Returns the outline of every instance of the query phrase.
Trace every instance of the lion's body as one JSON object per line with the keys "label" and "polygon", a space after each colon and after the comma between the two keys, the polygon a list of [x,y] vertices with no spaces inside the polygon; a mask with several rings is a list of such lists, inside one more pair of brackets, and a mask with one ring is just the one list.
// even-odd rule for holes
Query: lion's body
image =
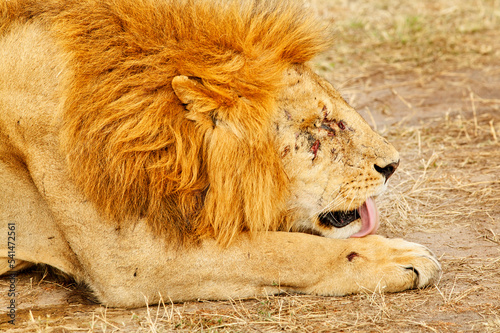
{"label": "lion's body", "polygon": [[[315,75],[304,63],[326,46],[320,29],[296,8],[274,1],[269,9],[255,1],[229,2],[191,1],[28,1],[0,1],[0,187],[0,235],[15,229],[16,270],[35,262],[51,265],[89,285],[101,302],[117,306],[134,306],[157,301],[160,294],[175,300],[245,297],[284,290],[329,295],[342,295],[381,285],[390,292],[430,284],[439,273],[439,264],[426,249],[416,244],[373,236],[345,239],[353,234],[364,236],[375,231],[373,212],[369,212],[373,196],[379,195],[398,161],[397,152],[371,129],[328,83]],[[345,225],[333,227],[327,219],[317,218],[320,212],[357,210],[363,217]],[[0,274],[10,271],[8,248],[0,244]]]}

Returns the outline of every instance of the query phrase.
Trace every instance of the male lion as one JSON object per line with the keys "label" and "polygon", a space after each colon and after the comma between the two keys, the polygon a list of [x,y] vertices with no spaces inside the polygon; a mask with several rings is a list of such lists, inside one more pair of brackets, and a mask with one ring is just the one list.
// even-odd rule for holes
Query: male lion
{"label": "male lion", "polygon": [[327,46],[324,29],[298,6],[279,1],[239,0],[2,0],[0,8],[0,236],[14,230],[15,245],[0,242],[0,274],[38,263],[48,264],[87,284],[104,305],[132,307],[157,302],[160,296],[176,300],[240,298],[286,291],[322,295],[343,295],[368,290],[398,291],[431,285],[439,275],[440,265],[431,252],[419,244],[372,235],[379,225],[373,197],[379,196],[399,162],[398,153],[388,142],[374,132],[329,83],[313,73],[306,62]]}

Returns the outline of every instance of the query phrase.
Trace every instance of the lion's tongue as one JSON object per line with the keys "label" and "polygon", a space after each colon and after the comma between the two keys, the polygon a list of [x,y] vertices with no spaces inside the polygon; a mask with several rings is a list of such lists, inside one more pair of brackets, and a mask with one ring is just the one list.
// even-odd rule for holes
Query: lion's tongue
{"label": "lion's tongue", "polygon": [[379,218],[377,209],[374,201],[372,198],[368,198],[364,204],[358,209],[358,211],[361,217],[362,225],[362,229],[357,233],[350,237],[363,237],[370,234],[374,234],[377,230],[379,226]]}

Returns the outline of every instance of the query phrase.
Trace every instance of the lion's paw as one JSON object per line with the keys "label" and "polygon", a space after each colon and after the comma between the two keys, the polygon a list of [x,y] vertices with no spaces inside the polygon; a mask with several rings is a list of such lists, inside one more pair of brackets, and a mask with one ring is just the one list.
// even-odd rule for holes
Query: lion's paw
{"label": "lion's paw", "polygon": [[431,285],[437,282],[441,273],[441,267],[435,255],[425,246],[400,239],[389,239],[378,236],[368,236],[363,238],[346,240],[350,246],[343,252],[344,257],[339,259],[344,260],[342,267],[343,271],[341,275],[345,279],[345,285],[350,289],[339,293],[344,294],[355,292],[372,291],[394,292],[423,287]]}

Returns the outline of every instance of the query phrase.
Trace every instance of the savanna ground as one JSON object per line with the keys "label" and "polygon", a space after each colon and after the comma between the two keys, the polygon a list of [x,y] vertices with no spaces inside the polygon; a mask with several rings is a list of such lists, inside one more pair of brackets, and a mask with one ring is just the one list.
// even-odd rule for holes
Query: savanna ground
{"label": "savanna ground", "polygon": [[[190,332],[264,332],[281,331],[314,332],[350,331],[361,332],[500,332],[500,0],[355,1],[341,0],[311,0],[310,7],[332,23],[336,36],[335,48],[314,61],[315,69],[328,78],[374,127],[391,141],[401,152],[401,166],[391,180],[388,193],[378,200],[383,225],[378,233],[391,237],[400,237],[425,244],[439,256],[443,267],[442,279],[431,288],[394,294],[382,294],[377,290],[346,297],[316,297],[293,294],[222,302],[191,302],[172,305],[167,299],[159,305],[130,310],[106,308],[92,302],[84,288],[57,279],[53,274],[46,276],[43,270],[32,270],[21,275],[16,289],[19,293],[16,326],[9,325],[4,314],[0,318],[0,329],[15,332],[120,332],[124,331],[153,332],[179,331]],[[8,282],[4,277],[0,282],[0,312],[6,310]]]}

